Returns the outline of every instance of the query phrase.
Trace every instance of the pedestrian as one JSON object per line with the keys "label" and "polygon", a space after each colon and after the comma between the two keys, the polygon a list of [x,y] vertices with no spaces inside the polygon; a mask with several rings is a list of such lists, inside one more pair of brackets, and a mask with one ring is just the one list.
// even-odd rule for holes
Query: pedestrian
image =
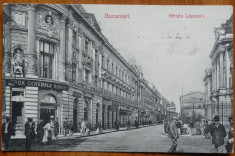
{"label": "pedestrian", "polygon": [[69,132],[69,127],[68,118],[66,117],[64,122],[63,123],[63,131],[65,137]]}
{"label": "pedestrian", "polygon": [[40,119],[36,129],[37,135],[37,137],[40,141],[41,142],[43,138],[44,134],[44,129],[43,128],[44,126],[43,121],[44,120]]}
{"label": "pedestrian", "polygon": [[137,119],[135,119],[134,124],[137,129],[139,127]]}
{"label": "pedestrian", "polygon": [[69,125],[69,135],[72,136],[73,135],[74,127],[72,120],[70,120]]}
{"label": "pedestrian", "polygon": [[219,116],[215,116],[213,119],[214,123],[211,127],[210,131],[212,138],[212,144],[214,145],[212,151],[213,149],[213,153],[226,153],[226,150],[224,144],[224,138],[225,138],[227,134],[226,133],[225,127],[221,124],[219,122],[220,119]]}
{"label": "pedestrian", "polygon": [[191,136],[195,135],[194,134],[194,122],[192,121],[190,121],[189,126],[190,124],[190,128]]}
{"label": "pedestrian", "polygon": [[44,144],[50,143],[52,139],[52,135],[51,130],[50,122],[46,123],[47,124],[43,127],[44,131],[44,135],[42,141],[43,145]]}
{"label": "pedestrian", "polygon": [[130,126],[130,120],[128,120],[127,123],[127,130],[129,130]]}
{"label": "pedestrian", "polygon": [[230,125],[228,133],[228,137],[227,144],[226,143],[225,147],[227,151],[227,153],[233,153],[234,151],[234,137],[233,122],[233,114],[229,116],[228,119],[230,123]]}
{"label": "pedestrian", "polygon": [[58,138],[59,130],[59,126],[58,119],[57,117],[56,120],[54,122],[54,134],[56,141]]}
{"label": "pedestrian", "polygon": [[210,129],[210,125],[209,125],[207,120],[206,119],[204,126],[204,134],[206,139],[210,139],[210,134],[209,136]]}
{"label": "pedestrian", "polygon": [[11,136],[15,136],[16,134],[15,135],[15,130],[14,125],[10,122],[10,118],[7,116],[6,115],[5,122],[3,122],[2,127],[2,132],[1,130],[2,134],[2,142],[4,145],[4,146],[3,150],[7,151],[9,147],[9,144]]}
{"label": "pedestrian", "polygon": [[168,127],[169,125],[167,120],[164,120],[164,131],[166,135],[168,132]]}
{"label": "pedestrian", "polygon": [[177,122],[176,120],[176,125],[178,132],[179,136],[181,133],[181,124],[179,120],[177,119],[176,118]]}
{"label": "pedestrian", "polygon": [[177,145],[177,139],[179,139],[179,137],[178,130],[176,125],[177,121],[177,117],[173,117],[172,121],[169,126],[168,136],[172,141],[172,145],[168,151],[170,153],[174,153],[176,151]]}
{"label": "pedestrian", "polygon": [[96,127],[97,127],[96,133],[97,132],[99,134],[103,133],[102,132],[102,124],[100,119],[97,123]]}
{"label": "pedestrian", "polygon": [[197,119],[195,125],[196,131],[196,135],[201,135],[201,131],[200,124],[201,126],[200,121],[200,120]]}
{"label": "pedestrian", "polygon": [[188,127],[187,123],[184,123],[183,128],[183,134],[186,135],[188,134]]}
{"label": "pedestrian", "polygon": [[86,122],[83,118],[81,121],[81,133],[80,131],[81,136],[84,136],[86,131]]}
{"label": "pedestrian", "polygon": [[91,124],[90,120],[87,120],[86,125],[86,132],[87,136],[90,136]]}
{"label": "pedestrian", "polygon": [[25,128],[26,144],[26,151],[30,151],[31,150],[31,146],[32,142],[36,135],[35,132],[35,123],[34,123],[32,118],[28,118],[26,123],[25,124]]}
{"label": "pedestrian", "polygon": [[54,116],[50,116],[50,122],[51,132],[52,140],[56,140],[55,135],[55,127]]}

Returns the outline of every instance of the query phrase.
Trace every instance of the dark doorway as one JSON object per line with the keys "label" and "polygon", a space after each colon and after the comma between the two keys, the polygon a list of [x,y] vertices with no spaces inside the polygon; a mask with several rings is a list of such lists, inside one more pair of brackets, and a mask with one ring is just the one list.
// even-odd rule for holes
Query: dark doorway
{"label": "dark doorway", "polygon": [[12,102],[12,123],[15,124],[23,124],[24,120],[23,119],[23,109],[24,105],[23,102]]}
{"label": "dark doorway", "polygon": [[104,118],[105,112],[105,105],[103,105],[102,110],[102,126],[103,130],[105,127],[105,123],[104,119],[106,118]]}
{"label": "dark doorway", "polygon": [[110,112],[108,111],[110,111],[108,106],[107,117],[108,128],[110,128],[109,120],[109,116]]}
{"label": "dark doorway", "polygon": [[85,101],[84,112],[84,120],[87,120],[88,118],[88,103],[89,102]]}
{"label": "dark doorway", "polygon": [[78,124],[77,120],[77,116],[79,114],[77,114],[78,100],[79,99],[75,98],[74,101],[73,115],[73,122],[74,128],[74,132],[77,132],[77,122]]}
{"label": "dark doorway", "polygon": [[43,120],[44,124],[48,123],[50,120],[50,116],[54,116],[55,118],[56,112],[56,108],[52,107],[41,107],[40,110],[40,118]]}
{"label": "dark doorway", "polygon": [[97,103],[96,112],[96,123],[98,123],[99,117],[98,118],[99,112],[99,103]]}

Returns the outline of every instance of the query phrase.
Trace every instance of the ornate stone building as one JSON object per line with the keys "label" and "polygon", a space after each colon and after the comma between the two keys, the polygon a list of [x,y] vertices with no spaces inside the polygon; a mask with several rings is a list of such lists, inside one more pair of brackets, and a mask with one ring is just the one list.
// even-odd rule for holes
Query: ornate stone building
{"label": "ornate stone building", "polygon": [[[13,19],[4,22],[4,50],[3,75],[6,86],[4,94],[6,103],[3,114],[11,117],[12,122],[16,125],[17,133],[22,133],[24,123],[28,117],[32,117],[35,122],[42,118],[46,123],[52,114],[58,120],[61,126],[66,117],[73,122],[76,130],[81,119],[90,120],[94,128],[98,120],[102,121],[103,128],[110,128],[114,126],[115,120],[119,120],[123,127],[129,119],[132,124],[136,118],[140,123],[144,120],[151,120],[156,122],[156,108],[161,98],[160,94],[143,81],[143,73],[134,65],[125,61],[121,55],[115,50],[101,32],[100,28],[93,14],[86,12],[81,5],[23,4],[6,4],[3,11]],[[8,17],[4,13],[4,18]]]}
{"label": "ornate stone building", "polygon": [[[210,54],[210,56],[212,63],[211,71],[211,75],[206,75],[204,79],[206,88],[206,93],[211,100],[211,113],[212,117],[215,115],[219,115],[222,120],[221,123],[227,126],[229,125],[228,120],[229,119],[227,119],[229,115],[233,114],[233,14],[226,22],[219,27],[215,29],[215,43]],[[207,87],[209,80],[207,79],[211,79],[211,87]]]}

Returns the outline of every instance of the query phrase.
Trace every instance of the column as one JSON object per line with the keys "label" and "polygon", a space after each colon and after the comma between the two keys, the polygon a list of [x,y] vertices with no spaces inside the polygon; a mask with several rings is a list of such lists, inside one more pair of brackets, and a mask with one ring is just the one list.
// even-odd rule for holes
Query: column
{"label": "column", "polygon": [[68,26],[68,39],[67,54],[67,58],[68,60],[66,69],[67,73],[66,76],[67,74],[68,81],[71,81],[72,79],[72,58],[73,54],[72,45],[72,39],[73,31],[71,27],[72,27],[70,23]]}
{"label": "column", "polygon": [[3,41],[4,43],[3,44],[4,52],[3,50],[4,55],[2,56],[4,56],[3,60],[4,58],[3,62],[4,60],[3,65],[3,74],[5,74],[5,76],[10,76],[11,66],[11,59],[10,44],[11,43],[10,38],[10,22],[6,22],[6,24],[4,24],[4,28],[2,29],[4,29],[3,34],[4,32]]}
{"label": "column", "polygon": [[27,68],[26,77],[35,78],[37,78],[37,71],[36,67],[37,57],[35,49],[36,36],[36,32],[35,27],[36,26],[35,19],[35,9],[36,5],[34,4],[29,4],[28,11],[28,39],[27,56],[27,60],[28,64]]}
{"label": "column", "polygon": [[220,61],[219,67],[220,71],[219,69],[219,88],[224,88],[224,75],[223,77],[224,72],[222,71],[224,71],[223,66],[223,57],[224,53],[222,50],[219,54],[219,63]]}
{"label": "column", "polygon": [[65,80],[65,51],[66,53],[65,45],[66,41],[65,40],[65,23],[66,17],[67,16],[63,15],[62,16],[60,19],[59,25],[60,29],[60,46],[59,61],[59,81],[60,81],[64,82]]}

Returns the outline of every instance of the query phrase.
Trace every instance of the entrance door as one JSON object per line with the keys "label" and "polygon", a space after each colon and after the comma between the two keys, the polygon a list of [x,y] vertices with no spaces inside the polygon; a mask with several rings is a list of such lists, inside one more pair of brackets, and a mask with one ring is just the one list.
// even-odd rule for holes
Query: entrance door
{"label": "entrance door", "polygon": [[88,120],[88,103],[89,102],[85,101],[84,112],[84,119],[85,121]]}
{"label": "entrance door", "polygon": [[78,103],[78,99],[76,98],[74,101],[73,115],[73,119],[74,131],[77,132],[77,123],[78,125],[77,118],[77,109],[78,105],[77,107]]}
{"label": "entrance door", "polygon": [[40,117],[43,121],[44,124],[48,123],[50,120],[50,116],[52,116],[56,117],[56,108],[54,107],[41,107],[40,110]]}
{"label": "entrance door", "polygon": [[104,122],[105,109],[105,105],[103,105],[102,110],[102,127],[104,130],[104,126],[105,120]]}
{"label": "entrance door", "polygon": [[23,133],[24,125],[24,103],[22,102],[12,102],[12,122],[15,126],[16,132],[16,134],[21,134]]}

